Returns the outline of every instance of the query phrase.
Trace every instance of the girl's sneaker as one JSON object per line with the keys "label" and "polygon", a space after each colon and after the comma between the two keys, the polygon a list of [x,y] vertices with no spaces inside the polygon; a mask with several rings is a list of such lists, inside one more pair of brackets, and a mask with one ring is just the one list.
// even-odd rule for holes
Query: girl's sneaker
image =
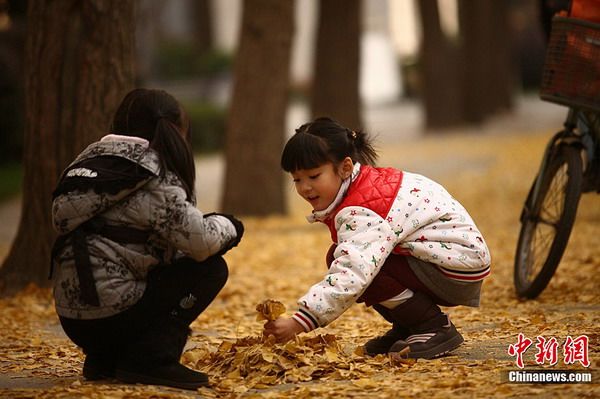
{"label": "girl's sneaker", "polygon": [[384,354],[388,353],[393,345],[400,340],[406,339],[411,333],[405,328],[395,323],[391,326],[393,327],[383,335],[374,338],[366,342],[364,346],[364,353],[370,356],[374,356],[380,354]]}
{"label": "girl's sneaker", "polygon": [[462,336],[450,321],[447,315],[442,313],[433,319],[411,329],[411,335],[404,339],[399,340],[392,345],[389,350],[390,353],[396,352],[401,353],[403,357],[414,358],[432,359],[444,355],[460,346],[464,341]]}
{"label": "girl's sneaker", "polygon": [[429,359],[443,355],[457,348],[464,340],[450,321],[447,315],[443,313],[438,305],[426,294],[416,291],[407,301],[390,310],[389,314],[393,319],[394,323],[406,328],[409,333],[405,338],[400,339],[391,345],[388,352],[393,353],[400,353],[402,357],[419,358]]}

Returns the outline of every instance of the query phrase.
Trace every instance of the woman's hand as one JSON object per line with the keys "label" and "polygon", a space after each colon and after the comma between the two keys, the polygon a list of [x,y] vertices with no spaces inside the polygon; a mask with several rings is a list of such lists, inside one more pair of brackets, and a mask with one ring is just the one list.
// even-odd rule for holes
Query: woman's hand
{"label": "woman's hand", "polygon": [[264,335],[268,337],[268,336],[273,335],[278,343],[284,343],[291,340],[299,333],[304,331],[303,327],[297,322],[291,318],[281,317],[275,320],[265,323],[264,328]]}

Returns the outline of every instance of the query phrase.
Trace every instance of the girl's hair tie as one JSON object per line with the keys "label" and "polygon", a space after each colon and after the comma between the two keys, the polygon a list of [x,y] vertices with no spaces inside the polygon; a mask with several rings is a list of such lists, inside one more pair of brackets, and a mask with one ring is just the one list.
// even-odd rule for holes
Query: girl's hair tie
{"label": "girl's hair tie", "polygon": [[355,140],[357,137],[357,133],[353,130],[348,130],[348,134],[349,138],[352,138],[350,139]]}

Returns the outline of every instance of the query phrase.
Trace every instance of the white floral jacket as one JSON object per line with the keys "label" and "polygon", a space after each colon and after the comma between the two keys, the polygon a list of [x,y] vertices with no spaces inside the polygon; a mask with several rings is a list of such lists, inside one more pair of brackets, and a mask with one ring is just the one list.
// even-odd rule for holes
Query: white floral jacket
{"label": "white floral jacket", "polygon": [[309,216],[309,221],[319,220],[329,225],[336,248],[333,261],[325,278],[311,287],[307,293],[299,299],[299,311],[292,317],[308,331],[329,324],[349,308],[368,287],[389,255],[393,253],[409,255],[436,265],[447,278],[465,281],[479,281],[489,274],[491,261],[488,248],[480,232],[465,208],[439,184],[423,176],[390,168],[377,168],[356,164],[350,183],[343,184],[341,190],[348,190],[325,211]]}

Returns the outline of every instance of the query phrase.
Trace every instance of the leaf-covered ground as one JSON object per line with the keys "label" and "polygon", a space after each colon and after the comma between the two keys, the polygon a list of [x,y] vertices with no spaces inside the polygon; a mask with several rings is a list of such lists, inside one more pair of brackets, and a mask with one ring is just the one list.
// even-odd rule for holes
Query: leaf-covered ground
{"label": "leaf-covered ground", "polygon": [[[116,383],[87,383],[81,377],[82,353],[63,336],[54,314],[50,292],[32,288],[13,298],[0,301],[0,397],[38,398],[105,397],[124,398],[253,397],[291,397],[304,398],[327,397],[486,397],[599,397],[600,323],[600,195],[588,194],[583,197],[572,236],[560,267],[548,287],[536,301],[521,302],[514,297],[512,272],[520,209],[541,157],[549,133],[524,135],[468,135],[436,136],[382,149],[380,164],[394,166],[425,174],[439,181],[469,210],[485,236],[493,256],[493,274],[485,281],[481,308],[452,308],[446,309],[465,338],[465,344],[451,355],[437,360],[409,362],[383,356],[368,358],[361,355],[360,344],[387,329],[387,323],[370,309],[357,304],[329,327],[304,335],[295,342],[284,345],[263,344],[259,337],[263,321],[257,321],[256,305],[267,299],[280,300],[291,313],[295,307],[295,300],[325,273],[324,256],[329,243],[328,233],[323,225],[307,225],[303,216],[309,209],[291,193],[291,216],[244,220],[247,231],[242,244],[226,256],[230,269],[230,280],[213,304],[192,326],[194,331],[181,361],[211,375],[212,389],[205,388],[196,393],[158,387],[124,385]],[[526,369],[575,370],[593,373],[593,384],[515,384],[506,382],[506,370],[516,370],[515,359],[507,354],[508,345],[515,343],[520,332],[535,342],[535,337],[556,338],[560,346],[568,336],[588,335],[591,366],[585,369],[580,363],[565,366],[560,349],[558,364],[537,366],[534,359],[535,347],[531,346],[524,358]]]}

